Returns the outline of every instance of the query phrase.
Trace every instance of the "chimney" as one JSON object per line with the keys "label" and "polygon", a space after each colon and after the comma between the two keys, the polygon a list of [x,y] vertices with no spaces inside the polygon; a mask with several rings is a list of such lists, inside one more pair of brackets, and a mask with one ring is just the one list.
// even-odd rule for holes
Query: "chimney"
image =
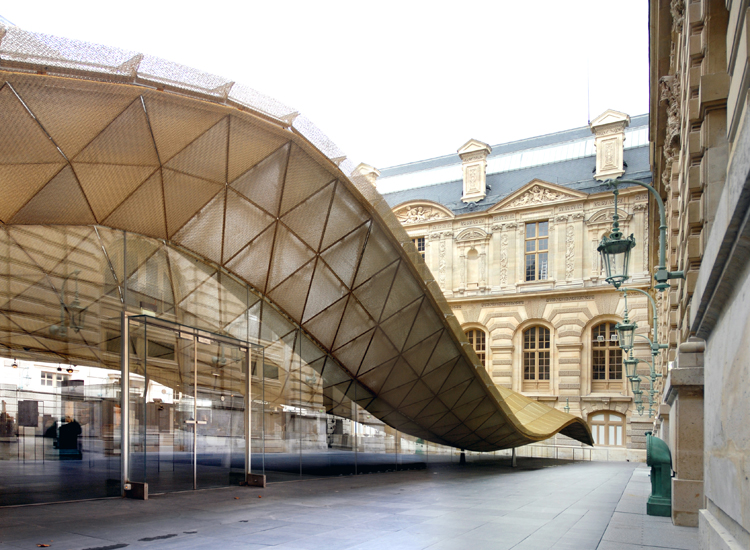
{"label": "chimney", "polygon": [[492,150],[490,146],[477,140],[471,139],[458,149],[458,154],[462,160],[463,182],[463,190],[462,201],[466,203],[476,202],[482,200],[486,195],[486,171],[487,163],[486,159],[488,155]]}
{"label": "chimney", "polygon": [[625,136],[624,132],[626,127],[630,125],[630,118],[627,114],[612,110],[607,110],[590,122],[590,129],[595,136],[596,160],[596,170],[594,178],[601,181],[620,177],[625,173],[623,161],[623,156]]}
{"label": "chimney", "polygon": [[360,163],[352,172],[352,176],[359,175],[365,177],[366,180],[374,186],[372,187],[377,187],[376,182],[381,172],[374,167],[364,163]]}

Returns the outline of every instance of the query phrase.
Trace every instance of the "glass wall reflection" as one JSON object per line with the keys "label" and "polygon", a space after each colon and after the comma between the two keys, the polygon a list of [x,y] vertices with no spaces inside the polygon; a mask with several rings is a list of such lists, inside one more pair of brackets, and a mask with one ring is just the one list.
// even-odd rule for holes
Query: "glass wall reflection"
{"label": "glass wall reflection", "polygon": [[121,313],[133,315],[127,347],[130,358],[130,480],[148,482],[150,493],[237,484],[244,478],[246,383],[249,371],[251,390],[249,431],[253,473],[266,473],[269,482],[309,476],[355,474],[419,467],[432,462],[459,460],[453,449],[398,433],[364,409],[375,398],[369,390],[353,380],[339,364],[253,288],[206,261],[159,240],[100,227],[61,227],[12,226],[0,228],[0,486],[0,506],[119,495],[121,458]]}

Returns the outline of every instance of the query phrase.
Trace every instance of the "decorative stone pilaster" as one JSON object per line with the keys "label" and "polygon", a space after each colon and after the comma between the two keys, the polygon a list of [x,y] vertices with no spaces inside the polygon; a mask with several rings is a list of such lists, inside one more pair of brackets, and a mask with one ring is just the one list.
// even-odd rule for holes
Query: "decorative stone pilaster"
{"label": "decorative stone pilaster", "polygon": [[607,110],[593,120],[590,124],[591,131],[595,134],[596,160],[596,170],[594,178],[598,180],[613,179],[624,175],[623,154],[625,137],[624,131],[630,122],[630,118],[627,114],[611,110]]}
{"label": "decorative stone pilaster", "polygon": [[486,196],[486,157],[492,150],[490,146],[477,140],[471,139],[458,149],[458,154],[462,160],[463,182],[463,190],[462,201],[468,203],[476,202],[482,199]]}
{"label": "decorative stone pilaster", "polygon": [[703,471],[704,439],[704,416],[703,412],[704,392],[704,367],[703,362],[705,346],[704,341],[696,338],[690,338],[688,342],[681,344],[678,349],[674,368],[670,370],[664,387],[664,400],[671,408],[669,415],[669,442],[675,475],[672,481],[672,520],[675,525],[698,527],[698,510],[703,507],[704,482]]}

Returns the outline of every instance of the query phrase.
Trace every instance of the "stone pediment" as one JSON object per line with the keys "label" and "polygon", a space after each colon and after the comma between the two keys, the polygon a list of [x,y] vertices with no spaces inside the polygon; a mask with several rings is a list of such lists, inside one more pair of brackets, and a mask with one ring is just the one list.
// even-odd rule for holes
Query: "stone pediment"
{"label": "stone pediment", "polygon": [[493,212],[500,210],[526,208],[544,204],[563,202],[567,201],[584,199],[589,195],[568,189],[561,186],[540,180],[536,179],[530,182],[504,199],[488,211]]}
{"label": "stone pediment", "polygon": [[423,223],[428,223],[437,220],[454,218],[453,213],[442,205],[429,201],[419,201],[399,205],[392,210],[402,225],[409,225]]}
{"label": "stone pediment", "polygon": [[609,109],[590,122],[590,126],[592,129],[613,124],[624,127],[628,126],[630,122],[630,118],[627,114],[610,109]]}
{"label": "stone pediment", "polygon": [[483,230],[479,228],[467,228],[455,237],[456,242],[481,240],[488,239],[489,235]]}
{"label": "stone pediment", "polygon": [[[604,208],[593,213],[586,221],[586,225],[608,224],[612,224],[613,216],[615,211],[613,207],[611,208]],[[633,215],[620,208],[617,209],[620,222],[627,221],[631,219]]]}
{"label": "stone pediment", "polygon": [[483,152],[488,155],[493,149],[487,144],[475,139],[471,139],[468,141],[457,150],[458,154],[461,156],[471,153],[478,152]]}

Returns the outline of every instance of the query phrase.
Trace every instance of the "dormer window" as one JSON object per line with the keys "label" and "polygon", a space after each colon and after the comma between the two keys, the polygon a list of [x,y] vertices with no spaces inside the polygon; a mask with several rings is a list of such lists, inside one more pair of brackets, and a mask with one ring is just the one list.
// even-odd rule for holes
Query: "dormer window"
{"label": "dormer window", "polygon": [[630,118],[627,114],[612,110],[607,110],[593,120],[590,124],[591,131],[595,134],[596,160],[596,170],[594,178],[601,181],[620,177],[625,173],[623,156],[625,136],[625,129],[630,125]]}
{"label": "dormer window", "polygon": [[487,163],[486,159],[488,155],[492,150],[490,146],[477,140],[471,139],[457,150],[462,161],[463,183],[463,190],[462,201],[466,203],[474,203],[483,199],[486,195],[486,171]]}

